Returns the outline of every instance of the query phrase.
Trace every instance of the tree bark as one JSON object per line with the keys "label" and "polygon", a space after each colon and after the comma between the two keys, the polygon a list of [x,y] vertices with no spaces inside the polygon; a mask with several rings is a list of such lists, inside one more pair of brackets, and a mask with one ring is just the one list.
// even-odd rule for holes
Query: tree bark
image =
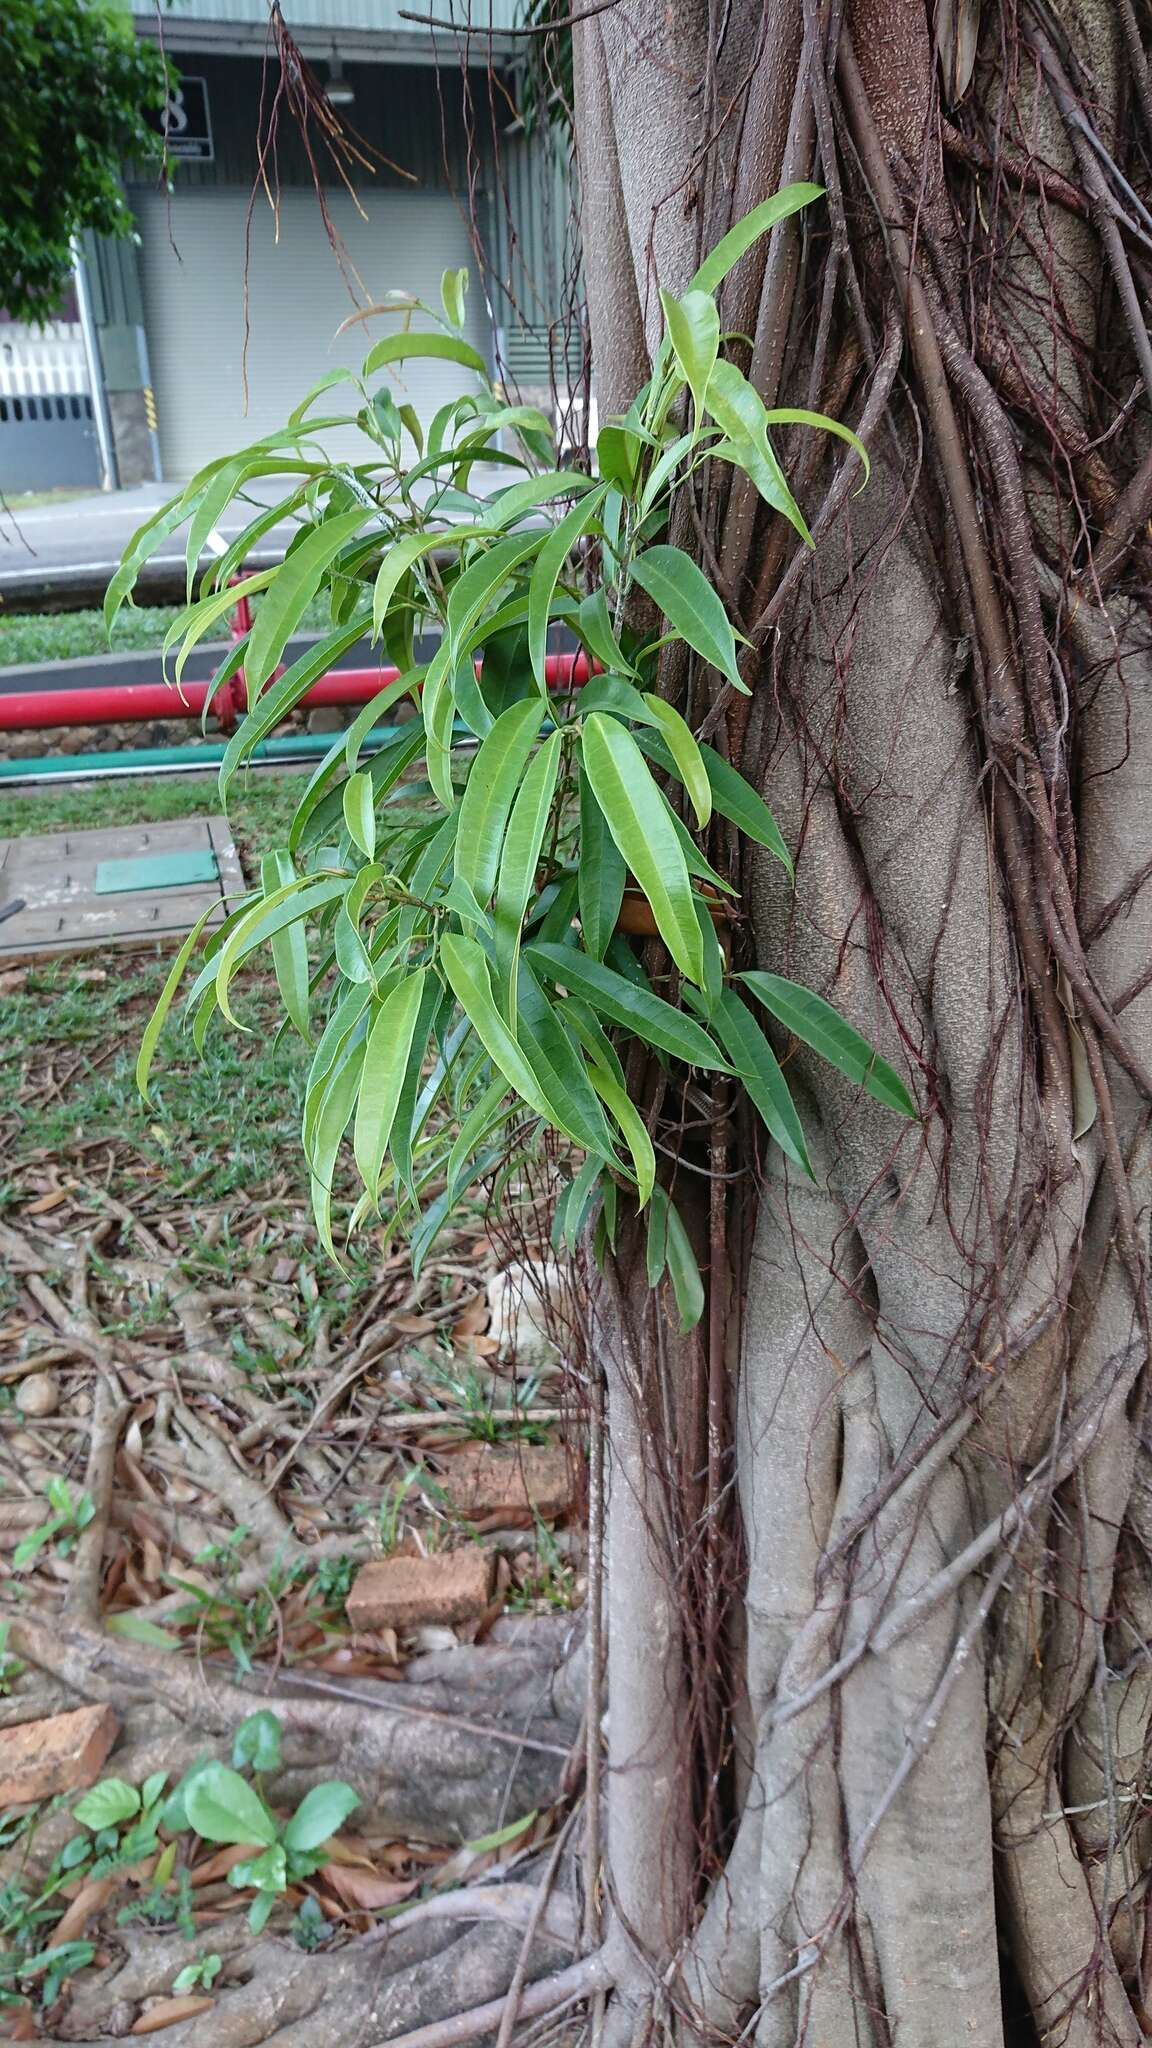
{"label": "tree bark", "polygon": [[[746,1129],[727,1220],[740,1278],[726,1485],[699,1519],[654,1507],[675,1447],[660,1440],[660,1413],[681,1418],[707,1376],[660,1336],[627,1257],[611,1279],[618,1344],[609,1382],[610,1723],[607,1859],[637,1998],[699,2033],[753,2031],[759,2044],[1126,2043],[1145,2039],[1149,1832],[1142,1776],[1151,1709],[1147,1374],[1152,1024],[1152,636],[1148,621],[1148,406],[1140,397],[1150,276],[1139,212],[1150,186],[1142,57],[1149,25],[1133,8],[936,9],[942,37],[958,11],[980,34],[961,104],[941,104],[960,76],[918,0],[714,5],[627,0],[574,28],[583,235],[600,415],[625,405],[646,374],[659,327],[658,282],[675,291],[730,222],[789,178],[814,177],[828,197],[747,258],[724,287],[722,325],[749,338],[743,363],[768,401],[823,407],[864,428],[874,467],[863,493],[854,459],[794,434],[780,446],[820,545],[809,558],[764,508],[714,475],[700,485],[694,531],[759,659],[750,714],[707,672],[688,675],[678,700],[764,791],[796,856],[796,887],[764,856],[743,868],[744,958],[826,994],[909,1079],[923,1118],[911,1128],[784,1040],[818,1175],[812,1188]],[[634,1922],[635,1873],[655,1841],[617,1719],[675,1748],[677,1781],[661,1781],[658,1829],[697,1849],[659,1863],[665,1897]],[[727,1658],[707,1727],[684,1706],[682,1676]],[[726,1613],[695,1597],[708,1545],[724,1559]],[[659,1563],[668,1577],[658,1655],[646,1630]],[[721,1755],[723,1798],[704,1796],[704,1759]]]}

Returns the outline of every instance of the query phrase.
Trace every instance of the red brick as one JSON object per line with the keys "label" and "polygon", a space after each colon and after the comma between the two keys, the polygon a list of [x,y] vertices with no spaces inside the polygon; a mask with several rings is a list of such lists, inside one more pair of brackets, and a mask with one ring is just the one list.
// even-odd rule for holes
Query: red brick
{"label": "red brick", "polygon": [[426,1623],[449,1625],[478,1618],[487,1608],[491,1595],[494,1559],[488,1552],[471,1548],[424,1558],[401,1556],[366,1564],[357,1575],[345,1606],[352,1627],[367,1630],[386,1628],[403,1629]]}
{"label": "red brick", "polygon": [[34,1802],[62,1793],[83,1790],[96,1781],[119,1733],[119,1720],[110,1705],[91,1705],[50,1718],[9,1727],[0,1734],[0,1806]]}
{"label": "red brick", "polygon": [[444,1488],[457,1513],[476,1520],[505,1515],[531,1523],[535,1516],[547,1522],[566,1514],[572,1502],[572,1482],[568,1456],[563,1449],[523,1445],[510,1450],[478,1443],[453,1456],[444,1474]]}

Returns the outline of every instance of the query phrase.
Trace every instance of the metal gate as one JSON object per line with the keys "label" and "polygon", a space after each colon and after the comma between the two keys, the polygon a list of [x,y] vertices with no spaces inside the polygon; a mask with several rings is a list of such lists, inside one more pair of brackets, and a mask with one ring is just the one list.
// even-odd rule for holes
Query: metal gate
{"label": "metal gate", "polygon": [[58,321],[39,329],[13,322],[0,325],[0,491],[6,494],[73,486],[97,486],[101,478],[89,380],[80,327],[78,322]]}

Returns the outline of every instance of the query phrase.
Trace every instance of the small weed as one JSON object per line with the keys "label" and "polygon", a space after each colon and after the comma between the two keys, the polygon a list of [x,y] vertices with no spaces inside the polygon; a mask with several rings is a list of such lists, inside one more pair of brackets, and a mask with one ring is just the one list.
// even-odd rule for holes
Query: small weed
{"label": "small weed", "polygon": [[571,1563],[562,1556],[552,1531],[537,1517],[536,1526],[536,1565],[509,1594],[508,1608],[518,1611],[530,1611],[544,1605],[556,1612],[567,1612],[575,1608],[577,1596],[576,1573]]}
{"label": "small weed", "polygon": [[172,1990],[175,1995],[183,1994],[199,1989],[210,1990],[222,1967],[222,1958],[218,1953],[210,1952],[184,1967],[173,1980]]}
{"label": "small weed", "polygon": [[305,1897],[295,1915],[290,1930],[292,1938],[298,1947],[306,1952],[313,1952],[325,1942],[331,1930],[322,1910],[316,1899],[310,1894]]}
{"label": "small weed", "polygon": [[6,1647],[11,1624],[6,1621],[0,1623],[0,1698],[10,1694],[15,1682],[26,1668],[25,1663]]}
{"label": "small weed", "polygon": [[[154,1880],[147,1890],[119,1911],[116,1917],[119,1926],[139,1924],[158,1930],[173,1927],[188,1939],[194,1938],[196,1930],[193,1911],[194,1897],[190,1874],[186,1869],[182,1869],[160,1883]],[[170,1882],[176,1886],[174,1890],[167,1889]]]}
{"label": "small weed", "polygon": [[13,1554],[13,1570],[20,1571],[27,1569],[45,1545],[52,1544],[62,1558],[68,1556],[79,1534],[93,1519],[95,1507],[90,1495],[84,1492],[74,1498],[69,1487],[62,1479],[52,1478],[45,1489],[47,1501],[52,1512],[48,1518],[29,1533],[16,1547]]}

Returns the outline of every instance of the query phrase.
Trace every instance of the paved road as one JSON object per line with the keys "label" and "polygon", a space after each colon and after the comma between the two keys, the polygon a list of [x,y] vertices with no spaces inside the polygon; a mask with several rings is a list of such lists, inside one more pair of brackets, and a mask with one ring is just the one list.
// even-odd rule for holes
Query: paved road
{"label": "paved road", "polygon": [[[108,494],[95,493],[0,515],[0,601],[29,604],[58,591],[88,589],[101,592],[116,567],[124,547],[140,524],[175,493],[175,485],[151,484]],[[153,558],[149,571],[171,577],[180,571],[184,556],[174,537]],[[252,508],[240,505],[223,516],[219,530],[227,541],[252,518]],[[275,530],[261,541],[261,553],[276,549],[277,535]]]}

